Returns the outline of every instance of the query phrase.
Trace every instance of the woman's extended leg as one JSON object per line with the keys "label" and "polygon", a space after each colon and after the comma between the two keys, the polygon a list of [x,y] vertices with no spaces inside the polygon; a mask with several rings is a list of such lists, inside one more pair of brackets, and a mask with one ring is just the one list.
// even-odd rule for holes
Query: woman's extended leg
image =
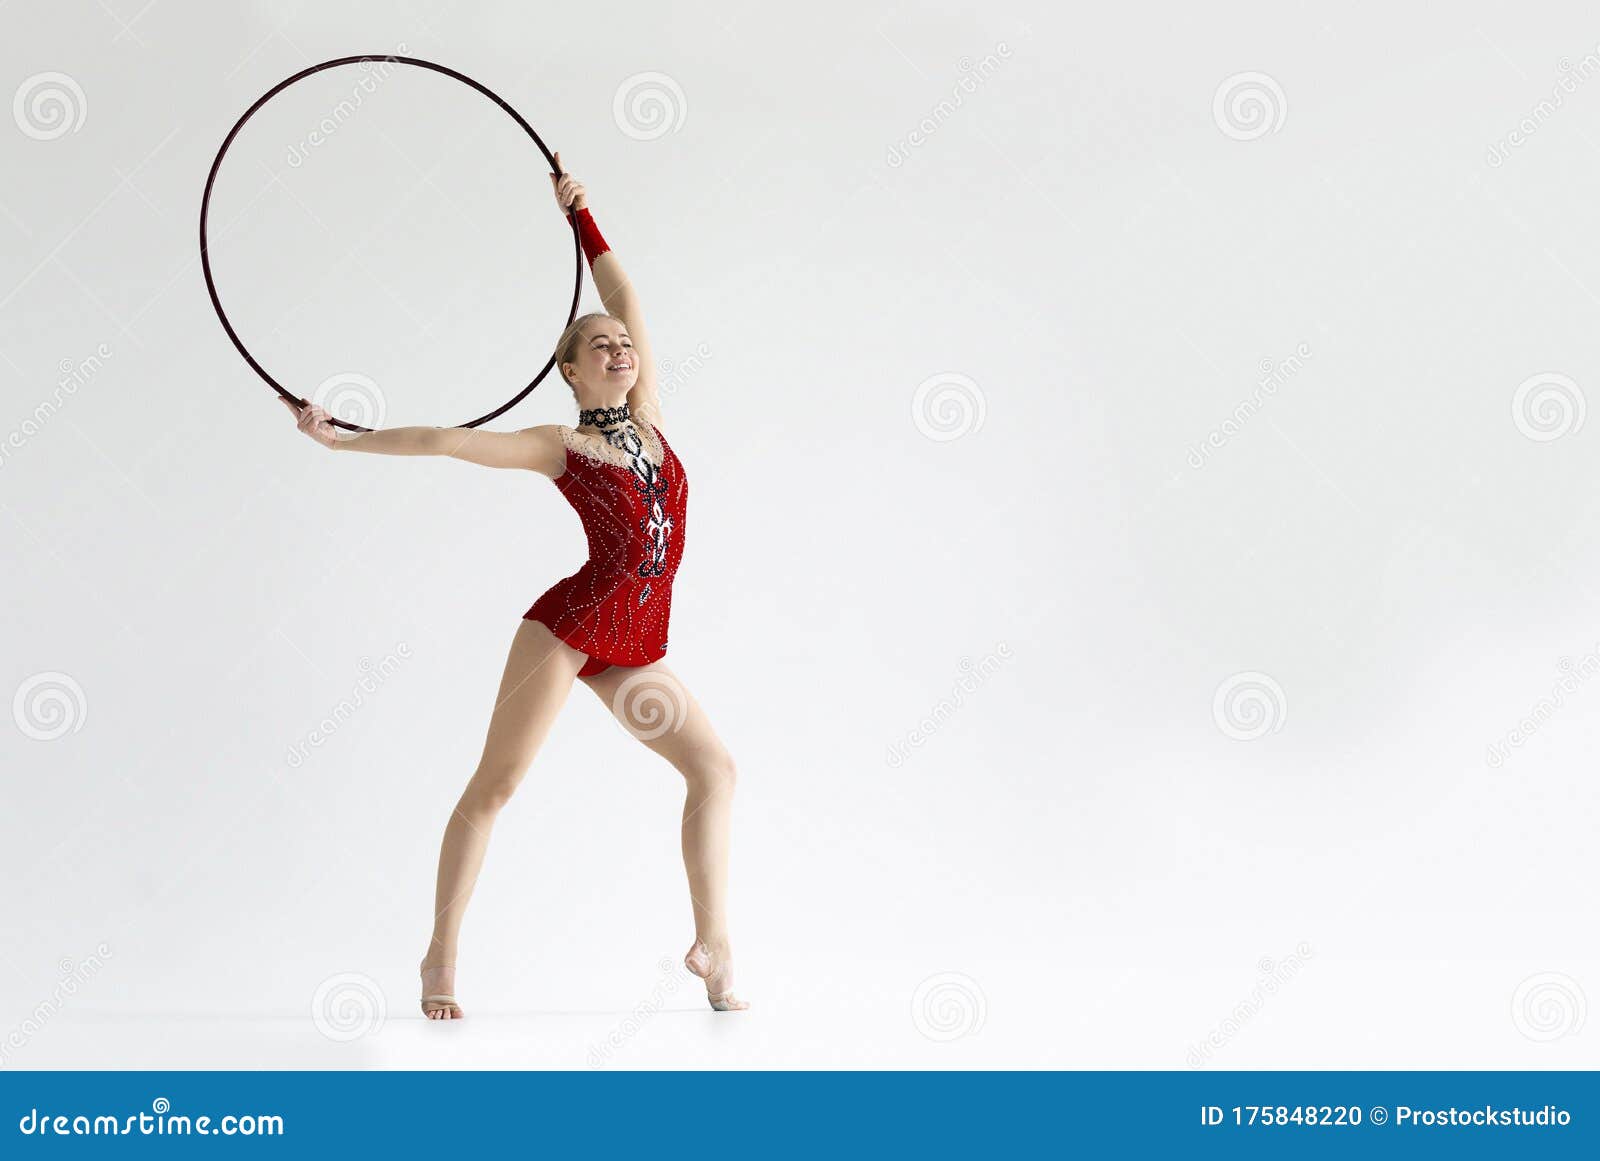
{"label": "woman's extended leg", "polygon": [[699,704],[663,662],[638,667],[612,667],[582,680],[605,702],[622,724],[648,747],[668,760],[686,779],[686,792],[681,837],[697,940],[686,959],[690,970],[706,979],[707,990],[716,1008],[731,1009],[749,1006],[732,996],[732,953],[728,927],[727,894],[732,802],[737,767]]}
{"label": "woman's extended leg", "polygon": [[[490,832],[500,809],[509,801],[566,699],[585,656],[560,641],[540,622],[524,619],[515,634],[503,674],[480,762],[447,823],[439,859],[433,931],[430,946],[422,963],[423,995],[454,993],[454,967],[463,916],[486,852]],[[460,1007],[434,1003],[428,1018],[447,1019],[461,1016]]]}

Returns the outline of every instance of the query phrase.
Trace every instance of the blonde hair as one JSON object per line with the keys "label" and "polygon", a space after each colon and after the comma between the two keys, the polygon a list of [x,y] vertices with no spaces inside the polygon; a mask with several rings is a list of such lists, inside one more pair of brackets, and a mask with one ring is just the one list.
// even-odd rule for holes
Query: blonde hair
{"label": "blonde hair", "polygon": [[562,378],[575,393],[575,386],[567,376],[563,368],[564,362],[573,361],[579,343],[582,339],[582,327],[588,322],[601,319],[610,319],[622,323],[622,319],[607,312],[596,312],[582,315],[574,319],[563,332],[557,342],[555,350],[556,368]]}

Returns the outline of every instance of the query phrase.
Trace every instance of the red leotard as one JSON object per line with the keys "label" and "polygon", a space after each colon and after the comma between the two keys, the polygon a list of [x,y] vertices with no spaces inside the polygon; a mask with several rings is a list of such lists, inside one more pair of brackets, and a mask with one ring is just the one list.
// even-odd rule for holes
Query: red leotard
{"label": "red leotard", "polygon": [[636,434],[625,429],[611,434],[612,447],[602,449],[629,466],[603,460],[580,448],[582,435],[567,442],[564,473],[553,482],[580,517],[588,540],[589,559],[576,573],[562,580],[539,597],[523,618],[540,621],[571,647],[590,655],[579,675],[593,675],[612,665],[635,667],[660,659],[666,652],[672,581],[682,557],[688,486],[682,465],[658,428],[639,417],[633,417]]}

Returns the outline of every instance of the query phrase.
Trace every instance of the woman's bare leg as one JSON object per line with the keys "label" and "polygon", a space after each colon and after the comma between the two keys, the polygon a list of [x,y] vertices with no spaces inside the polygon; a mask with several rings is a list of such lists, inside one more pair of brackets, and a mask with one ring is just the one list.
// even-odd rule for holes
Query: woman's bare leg
{"label": "woman's bare leg", "polygon": [[[686,797],[682,819],[681,838],[697,941],[686,960],[691,970],[706,979],[708,995],[732,993],[732,956],[727,903],[732,801],[736,780],[735,761],[716,733],[705,711],[663,662],[640,667],[612,667],[582,680],[605,702],[622,724],[648,747],[668,760],[686,779]],[[736,1009],[748,1006],[728,995],[719,1006]]]}
{"label": "woman's bare leg", "polygon": [[[509,652],[480,761],[447,824],[439,858],[433,931],[429,949],[422,963],[423,994],[453,994],[455,961],[464,913],[485,856],[491,830],[501,808],[509,801],[571,690],[573,679],[586,657],[559,640],[541,622],[525,620],[518,627]],[[428,1013],[429,1019],[459,1018],[462,1009],[444,1007]]]}

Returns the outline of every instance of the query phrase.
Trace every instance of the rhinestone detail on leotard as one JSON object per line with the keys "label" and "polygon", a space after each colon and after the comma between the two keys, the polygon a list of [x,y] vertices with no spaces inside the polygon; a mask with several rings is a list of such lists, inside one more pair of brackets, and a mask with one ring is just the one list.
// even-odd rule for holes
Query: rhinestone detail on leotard
{"label": "rhinestone detail on leotard", "polygon": [[[640,419],[643,432],[628,418],[603,430],[604,442],[570,429],[562,431],[567,450],[566,471],[554,481],[582,520],[589,545],[589,558],[578,572],[560,581],[537,600],[524,616],[544,622],[559,638],[596,659],[620,666],[639,666],[664,656],[671,605],[671,583],[682,556],[687,483],[681,464],[658,428]],[[645,454],[648,442],[659,448],[659,464]]]}

